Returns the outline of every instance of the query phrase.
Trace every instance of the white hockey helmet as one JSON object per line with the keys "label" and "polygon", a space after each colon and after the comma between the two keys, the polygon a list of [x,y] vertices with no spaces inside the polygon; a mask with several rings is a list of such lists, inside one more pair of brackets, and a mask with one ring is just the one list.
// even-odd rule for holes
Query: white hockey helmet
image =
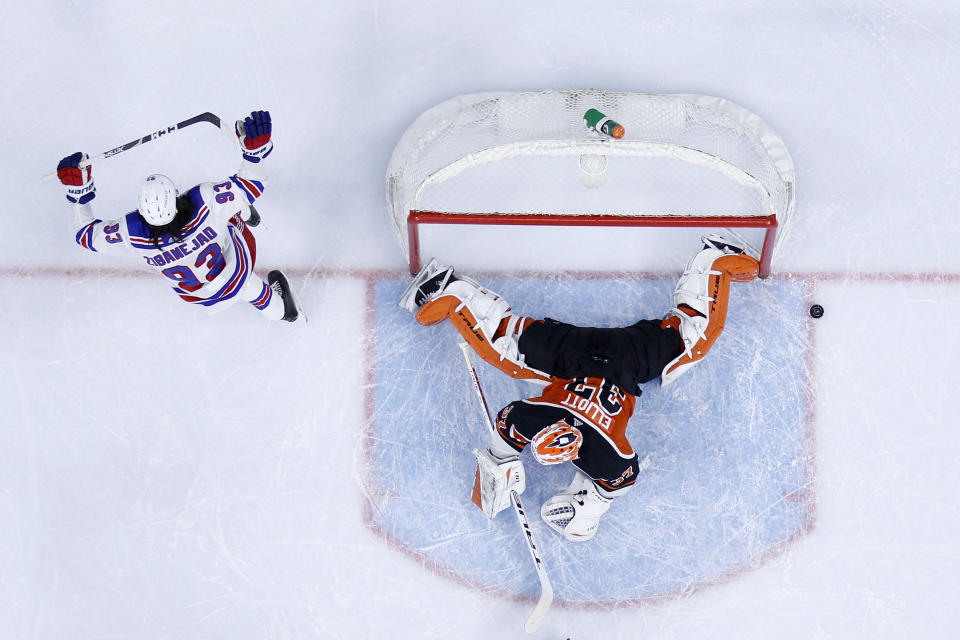
{"label": "white hockey helmet", "polygon": [[179,193],[174,183],[169,177],[159,174],[154,174],[147,177],[141,185],[139,193],[138,207],[140,215],[152,226],[162,226],[171,222],[176,214],[176,199]]}

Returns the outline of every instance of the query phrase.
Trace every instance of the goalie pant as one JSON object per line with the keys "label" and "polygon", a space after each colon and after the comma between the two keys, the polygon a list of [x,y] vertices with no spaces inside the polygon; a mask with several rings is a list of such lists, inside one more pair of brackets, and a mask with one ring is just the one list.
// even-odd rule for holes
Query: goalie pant
{"label": "goalie pant", "polygon": [[102,220],[94,218],[90,203],[75,206],[82,226],[76,233],[77,245],[94,252],[132,252],[139,256],[143,263],[171,282],[173,291],[186,302],[206,307],[216,313],[240,300],[247,301],[271,320],[280,320],[284,314],[283,301],[270,286],[254,273],[256,258],[256,241],[245,221],[250,219],[252,204],[263,194],[265,178],[260,167],[244,160],[238,173],[219,182],[207,182],[194,186],[186,192],[193,212],[179,239],[166,235],[155,244],[148,224],[136,210],[117,220]]}
{"label": "goalie pant", "polygon": [[620,328],[581,327],[547,318],[535,321],[525,318],[519,323],[522,328],[517,345],[526,365],[554,377],[568,379],[587,376],[606,379],[629,393],[639,396],[641,392],[640,385],[659,377],[663,368],[683,351],[683,344],[676,329],[660,320],[640,320],[632,325]]}

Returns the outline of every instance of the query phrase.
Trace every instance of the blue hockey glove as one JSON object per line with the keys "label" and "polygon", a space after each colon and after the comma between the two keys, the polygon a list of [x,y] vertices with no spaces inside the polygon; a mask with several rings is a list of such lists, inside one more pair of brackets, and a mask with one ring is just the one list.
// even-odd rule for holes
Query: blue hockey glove
{"label": "blue hockey glove", "polygon": [[257,163],[269,155],[273,147],[271,139],[272,127],[271,117],[269,111],[253,111],[250,115],[242,120],[237,120],[235,127],[236,134],[241,144],[244,159],[253,163]]}

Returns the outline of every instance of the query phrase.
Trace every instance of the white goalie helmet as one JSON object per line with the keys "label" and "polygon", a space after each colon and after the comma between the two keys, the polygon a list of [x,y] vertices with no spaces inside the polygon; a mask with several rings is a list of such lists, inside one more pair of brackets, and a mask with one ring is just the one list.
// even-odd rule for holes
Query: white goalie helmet
{"label": "white goalie helmet", "polygon": [[138,208],[140,214],[151,226],[162,226],[171,222],[176,214],[176,199],[179,193],[174,183],[169,177],[159,174],[154,174],[147,177],[141,185],[139,193]]}

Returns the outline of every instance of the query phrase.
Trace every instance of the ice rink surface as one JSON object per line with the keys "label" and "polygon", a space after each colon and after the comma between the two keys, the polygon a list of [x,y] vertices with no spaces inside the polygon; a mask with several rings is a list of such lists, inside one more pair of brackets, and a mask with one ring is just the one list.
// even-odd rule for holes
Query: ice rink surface
{"label": "ice rink surface", "polygon": [[[956,406],[960,256],[956,249],[960,172],[960,9],[948,2],[635,3],[427,2],[293,3],[34,3],[6,7],[0,29],[0,107],[6,140],[0,159],[5,233],[0,238],[4,382],[0,393],[0,639],[107,638],[519,638],[535,589],[530,561],[505,515],[489,524],[464,501],[471,474],[469,451],[483,431],[448,327],[421,329],[389,303],[403,286],[405,266],[386,213],[384,175],[393,146],[417,114],[451,96],[480,91],[592,88],[641,92],[690,92],[727,97],[762,116],[786,141],[798,169],[796,219],[767,281],[736,285],[728,328],[710,359],[670,390],[645,392],[628,434],[652,454],[649,481],[615,504],[594,542],[569,550],[535,517],[533,522],[558,586],[557,600],[537,638],[954,638],[960,631],[960,480]],[[232,120],[256,108],[270,108],[275,120],[272,177],[260,208],[259,271],[283,266],[298,288],[311,322],[303,325],[271,325],[240,305],[214,317],[181,303],[135,262],[81,251],[60,187],[38,180],[73,150],[97,153],[203,111]],[[613,252],[588,230],[497,237],[509,250],[493,259],[468,236],[434,236],[426,250],[493,281],[531,314],[579,314],[575,298],[608,301],[583,321],[614,324],[661,313],[689,251],[647,249],[638,235]],[[105,219],[133,209],[137,182],[148,173],[167,173],[183,185],[230,175],[240,161],[233,141],[199,125],[95,165],[96,212]],[[740,348],[783,357],[783,386],[738,366]],[[565,482],[568,471],[530,467],[532,507]],[[747,407],[803,431],[748,430]],[[524,391],[481,371],[501,405]],[[727,405],[702,390],[726,377],[737,380]],[[812,301],[827,309],[817,322],[802,313]],[[558,242],[575,242],[588,250],[557,252]]]}

